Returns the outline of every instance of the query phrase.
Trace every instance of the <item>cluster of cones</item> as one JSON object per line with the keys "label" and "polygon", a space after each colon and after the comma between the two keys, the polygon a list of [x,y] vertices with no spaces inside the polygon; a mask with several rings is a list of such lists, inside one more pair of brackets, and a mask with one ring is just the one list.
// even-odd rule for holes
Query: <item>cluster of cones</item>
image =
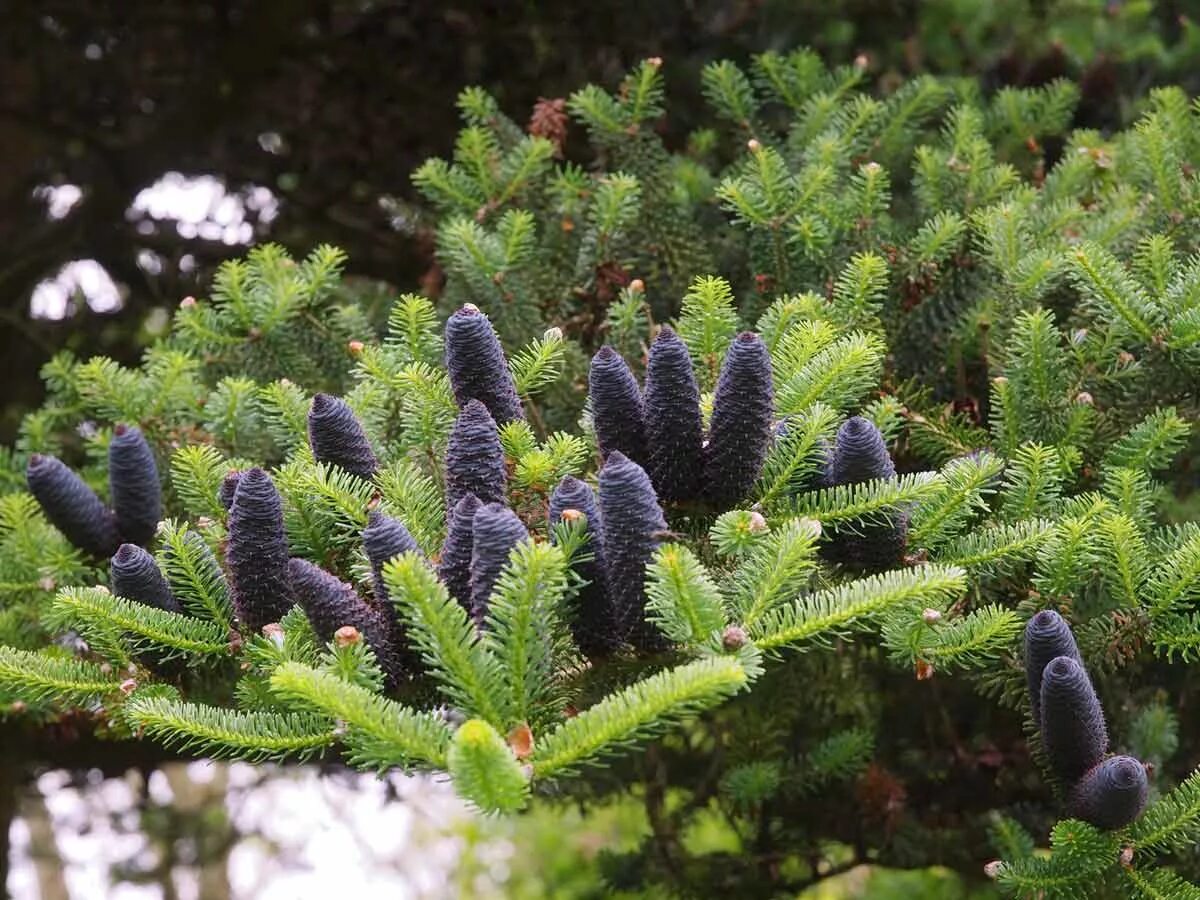
{"label": "cluster of cones", "polygon": [[1149,791],[1146,767],[1130,756],[1109,755],[1109,740],[1104,713],[1070,628],[1058,613],[1047,609],[1030,618],[1025,635],[1026,670],[1032,710],[1040,731],[1044,753],[1052,772],[1066,790],[1066,814],[1104,829],[1117,829],[1134,821],[1145,808]]}

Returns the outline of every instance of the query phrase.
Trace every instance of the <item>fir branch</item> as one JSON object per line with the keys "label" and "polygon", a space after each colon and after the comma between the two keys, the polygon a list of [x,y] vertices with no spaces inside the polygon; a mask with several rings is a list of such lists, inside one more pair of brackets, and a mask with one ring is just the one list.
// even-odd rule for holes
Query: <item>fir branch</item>
{"label": "fir branch", "polygon": [[600,765],[604,756],[627,750],[634,744],[661,732],[679,720],[689,718],[741,691],[751,678],[744,665],[735,657],[713,656],[663,671],[616,692],[564,722],[538,742],[532,762],[537,777],[563,776],[585,765]]}
{"label": "fir branch", "polygon": [[155,694],[131,697],[122,707],[122,715],[134,729],[156,740],[169,749],[219,759],[241,759],[253,762],[294,760],[303,761],[319,755],[336,740],[337,732],[328,719],[310,714],[233,710],[178,700]]}

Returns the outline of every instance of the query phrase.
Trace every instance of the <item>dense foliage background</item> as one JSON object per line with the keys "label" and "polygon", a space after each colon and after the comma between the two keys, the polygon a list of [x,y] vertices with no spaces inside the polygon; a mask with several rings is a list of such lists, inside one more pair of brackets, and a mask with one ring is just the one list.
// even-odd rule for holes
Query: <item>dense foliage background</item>
{"label": "dense foliage background", "polygon": [[[20,411],[36,406],[43,393],[37,370],[58,349],[71,346],[82,358],[101,351],[127,363],[164,320],[148,314],[198,290],[220,261],[243,252],[245,238],[271,238],[299,254],[324,241],[347,250],[352,274],[409,289],[420,283],[435,290],[440,280],[425,219],[408,176],[426,157],[447,154],[459,125],[454,99],[463,85],[481,84],[519,121],[540,98],[564,97],[584,83],[614,84],[637,60],[658,55],[671,93],[667,145],[679,147],[703,115],[699,73],[713,59],[747,60],[751,53],[808,45],[839,61],[863,55],[871,78],[884,85],[915,73],[983,74],[991,85],[1038,85],[1063,75],[1081,80],[1077,126],[1112,126],[1130,121],[1134,100],[1155,84],[1178,83],[1194,94],[1200,77],[1194,62],[1200,35],[1184,0],[1154,3],[1095,0],[933,0],[864,0],[830,5],[819,0],[699,0],[688,4],[428,2],[398,0],[225,0],[216,3],[9,0],[0,37],[0,257],[0,376],[5,383],[0,439],[11,440]],[[120,309],[97,315],[78,296],[60,319],[30,319],[30,301],[39,285],[80,259],[98,261],[123,299]],[[165,176],[176,189],[184,179],[212,177],[213,209],[205,202],[184,224],[137,199]],[[220,231],[198,226],[215,215],[249,224],[232,244]],[[235,213],[214,208],[225,192],[237,200]],[[584,138],[577,125],[567,135],[568,156]]]}

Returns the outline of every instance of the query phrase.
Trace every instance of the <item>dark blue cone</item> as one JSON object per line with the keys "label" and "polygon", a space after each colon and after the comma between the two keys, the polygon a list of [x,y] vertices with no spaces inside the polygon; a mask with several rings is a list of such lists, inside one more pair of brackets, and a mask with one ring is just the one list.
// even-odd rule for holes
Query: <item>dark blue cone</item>
{"label": "dark blue cone", "polygon": [[294,558],[289,561],[288,570],[295,598],[304,611],[318,638],[323,642],[332,641],[336,632],[343,626],[353,626],[373,652],[384,677],[386,690],[395,690],[403,678],[403,669],[392,639],[392,631],[385,617],[356,594],[352,586],[306,560]]}
{"label": "dark blue cone", "polygon": [[1079,819],[1099,828],[1109,830],[1119,829],[1131,823],[1139,817],[1147,804],[1149,789],[1147,773],[1142,763],[1129,756],[1114,756],[1103,761],[1086,773],[1075,786],[1068,799],[1066,812],[1069,817]]}
{"label": "dark blue cone", "polygon": [[165,611],[182,614],[184,610],[172,594],[167,582],[152,555],[144,549],[134,543],[124,543],[110,561],[110,589],[114,595]]}
{"label": "dark blue cone", "polygon": [[146,546],[154,537],[162,514],[161,484],[153,452],[139,428],[117,424],[108,452],[110,497],[122,540]]}
{"label": "dark blue cone", "polygon": [[382,571],[385,564],[396,557],[409,552],[420,552],[419,546],[403,523],[375,509],[369,512],[367,526],[362,533],[363,546],[371,565],[376,599],[381,602],[387,600],[387,589],[382,577]]}
{"label": "dark blue cone", "polygon": [[243,473],[239,470],[229,470],[222,480],[219,490],[218,499],[222,506],[228,511],[232,508],[234,497],[236,493],[237,487]]}
{"label": "dark blue cone", "polygon": [[[877,521],[851,523],[841,528],[830,528],[822,552],[826,558],[851,570],[865,572],[881,572],[903,563],[907,540],[907,515],[900,511],[883,516]],[[879,429],[867,419],[857,416],[849,419],[840,427],[826,466],[825,486],[851,485],[877,479],[895,478],[896,470]]]}
{"label": "dark blue cone", "polygon": [[476,622],[482,623],[486,617],[491,594],[513,548],[529,537],[528,531],[517,515],[509,508],[497,503],[482,505],[475,513],[473,524],[473,546],[470,581],[471,613]]}
{"label": "dark blue cone", "polygon": [[1087,672],[1077,659],[1067,656],[1060,656],[1051,661],[1044,669],[1041,696],[1041,725],[1042,741],[1048,763],[1055,774],[1064,785],[1072,785],[1104,758],[1108,748],[1108,739],[1104,714]]}
{"label": "dark blue cone", "polygon": [[890,478],[896,475],[895,466],[889,454],[882,433],[870,420],[856,415],[846,420],[839,429],[827,469],[829,484],[838,485],[854,484],[876,479]]}
{"label": "dark blue cone", "polygon": [[327,394],[319,393],[314,396],[308,417],[308,435],[314,458],[318,461],[332,464],[363,479],[370,480],[378,469],[378,461],[362,426],[347,403],[341,399]]}
{"label": "dark blue cone", "polygon": [[761,472],[771,438],[774,412],[774,397],[770,354],[760,337],[751,332],[742,332],[733,342],[726,356],[716,389],[705,458],[705,484],[709,502],[720,511],[730,508],[748,495]]}
{"label": "dark blue cone", "polygon": [[239,482],[229,516],[226,560],[229,570],[231,595],[238,620],[248,632],[256,634],[267,624],[278,622],[288,611],[293,603],[288,572],[288,552],[281,499],[270,476],[259,467],[244,472]]}
{"label": "dark blue cone", "polygon": [[585,583],[578,593],[570,625],[575,640],[582,653],[590,659],[602,657],[610,653],[620,645],[620,630],[608,592],[604,576],[604,556],[601,535],[601,521],[595,495],[591,487],[579,479],[569,476],[563,478],[550,497],[549,508],[549,522],[557,526],[563,519],[564,513],[571,515],[571,511],[581,514],[586,518],[586,535],[579,552],[592,558],[574,565],[576,575]]}
{"label": "dark blue cone", "polygon": [[467,494],[453,507],[448,518],[447,535],[441,551],[438,574],[450,595],[467,611],[471,612],[471,600],[470,579],[473,548],[473,530],[474,516],[482,504],[474,494]]}
{"label": "dark blue cone", "polygon": [[1047,664],[1057,657],[1068,657],[1082,662],[1076,642],[1069,626],[1058,612],[1051,610],[1043,610],[1034,615],[1027,624],[1025,632],[1025,660],[1028,688],[1035,722],[1040,722],[1041,696],[1043,673]]}
{"label": "dark blue cone", "polygon": [[694,501],[700,498],[703,473],[703,427],[699,401],[699,392],[690,355],[685,344],[670,327],[664,325],[650,348],[643,398],[644,402],[647,442],[646,470],[661,500],[676,502]]}
{"label": "dark blue cone", "polygon": [[471,305],[467,305],[454,313],[447,322],[445,330],[445,351],[446,365],[455,398],[461,408],[473,399],[480,401],[487,407],[495,421],[501,425],[513,420],[524,418],[524,412],[500,341],[487,316]]}
{"label": "dark blue cone", "polygon": [[596,353],[592,360],[589,375],[589,391],[594,429],[599,450],[603,458],[618,450],[636,462],[643,463],[647,456],[643,401],[637,381],[625,360],[612,347],[604,346]]}
{"label": "dark blue cone", "polygon": [[646,621],[645,570],[660,542],[667,525],[650,479],[644,470],[619,452],[613,452],[599,473],[599,501],[604,554],[605,577],[614,611],[624,635],[639,649],[656,650],[669,646],[667,640],[652,623]]}
{"label": "dark blue cone", "polygon": [[474,494],[483,503],[504,502],[508,474],[495,420],[479,400],[471,400],[464,407],[455,421],[448,440],[445,463],[446,505],[450,510],[467,494]]}
{"label": "dark blue cone", "polygon": [[28,487],[49,520],[74,546],[95,557],[110,557],[121,543],[116,518],[95,493],[77,474],[59,460],[51,456],[35,454],[29,460],[26,473]]}

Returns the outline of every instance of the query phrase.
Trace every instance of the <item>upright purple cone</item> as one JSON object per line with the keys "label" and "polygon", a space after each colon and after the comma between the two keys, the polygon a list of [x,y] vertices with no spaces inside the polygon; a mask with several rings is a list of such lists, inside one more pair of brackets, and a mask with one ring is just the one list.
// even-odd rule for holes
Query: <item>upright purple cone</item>
{"label": "upright purple cone", "polygon": [[26,473],[28,487],[49,520],[74,546],[97,558],[110,557],[121,543],[116,518],[95,493],[77,474],[59,460],[48,455],[34,454],[29,461]]}
{"label": "upright purple cone", "polygon": [[465,405],[459,414],[450,433],[445,458],[445,484],[447,508],[452,509],[466,494],[473,494],[483,503],[503,502],[505,498],[507,474],[503,450],[500,441],[496,423],[486,407],[478,400],[472,399]]}
{"label": "upright purple cone", "polygon": [[761,473],[771,439],[774,413],[774,397],[770,353],[761,338],[752,332],[743,332],[737,336],[727,353],[717,385],[705,455],[705,486],[708,499],[719,510],[728,509],[746,497]]}
{"label": "upright purple cone", "polygon": [[585,518],[585,538],[579,550],[581,555],[591,557],[574,565],[576,575],[585,583],[579,592],[570,622],[571,631],[581,652],[590,659],[602,657],[610,653],[620,645],[620,628],[609,595],[606,581],[600,516],[595,495],[591,487],[581,480],[568,476],[563,478],[552,493],[549,504],[549,520],[552,526],[559,524],[565,515],[580,514]]}
{"label": "upright purple cone", "polygon": [[110,588],[114,595],[165,611],[182,614],[184,610],[173,595],[153,556],[143,548],[133,543],[124,543],[110,561]]}
{"label": "upright purple cone", "polygon": [[606,458],[614,451],[619,451],[636,462],[644,462],[647,454],[643,400],[637,381],[625,360],[611,346],[604,346],[593,357],[589,373],[589,396],[596,439],[602,457]]}
{"label": "upright purple cone", "polygon": [[482,623],[486,617],[491,594],[509,558],[510,552],[521,542],[529,538],[528,531],[517,515],[510,508],[498,503],[490,503],[480,507],[475,514],[472,527],[473,539],[470,579],[471,613],[476,622]]}
{"label": "upright purple cone", "polygon": [[[843,528],[831,528],[823,552],[827,558],[853,570],[869,572],[883,571],[898,565],[903,561],[907,538],[907,513],[896,511],[883,516],[880,521],[857,522]],[[850,485],[872,480],[895,478],[896,470],[879,429],[869,420],[856,416],[842,423],[827,462],[826,486]]]}
{"label": "upright purple cone", "polygon": [[611,454],[599,474],[599,502],[604,554],[605,576],[614,610],[623,634],[640,650],[659,650],[669,645],[666,639],[646,617],[645,570],[668,527],[649,477],[643,469],[618,451]]}
{"label": "upright purple cone", "polygon": [[470,586],[474,516],[482,504],[474,494],[468,493],[459,500],[451,510],[448,517],[447,534],[441,550],[438,574],[450,594],[466,611],[471,612],[471,590]]}
{"label": "upright purple cone", "polygon": [[643,397],[645,413],[647,444],[646,470],[660,499],[675,502],[693,501],[700,498],[703,473],[703,426],[692,360],[685,344],[670,327],[664,325],[650,348]]}
{"label": "upright purple cone", "polygon": [[153,539],[162,514],[162,496],[159,475],[154,455],[141,430],[134,426],[116,425],[108,451],[110,496],[122,540],[144,546]]}
{"label": "upright purple cone", "polygon": [[308,436],[314,458],[318,461],[332,464],[363,479],[370,480],[378,469],[378,460],[361,424],[348,404],[343,399],[319,392],[314,396],[308,416]]}
{"label": "upright purple cone", "polygon": [[513,420],[524,418],[524,412],[500,341],[489,319],[477,307],[467,304],[450,316],[445,329],[445,353],[446,365],[455,398],[460,407],[465,407],[470,400],[477,400],[485,405],[496,422],[501,425]]}
{"label": "upright purple cone", "polygon": [[340,627],[351,626],[358,630],[366,644],[373,650],[389,691],[394,690],[403,679],[403,668],[392,639],[392,630],[384,616],[358,596],[352,586],[343,582],[332,574],[303,559],[294,558],[289,561],[288,570],[295,598],[304,611],[318,638],[324,642],[330,642]]}
{"label": "upright purple cone", "polygon": [[229,571],[231,594],[237,618],[246,630],[257,635],[266,624],[277,622],[288,612],[293,603],[288,570],[288,550],[281,499],[271,477],[258,467],[245,471],[239,482],[229,516],[226,559]]}

